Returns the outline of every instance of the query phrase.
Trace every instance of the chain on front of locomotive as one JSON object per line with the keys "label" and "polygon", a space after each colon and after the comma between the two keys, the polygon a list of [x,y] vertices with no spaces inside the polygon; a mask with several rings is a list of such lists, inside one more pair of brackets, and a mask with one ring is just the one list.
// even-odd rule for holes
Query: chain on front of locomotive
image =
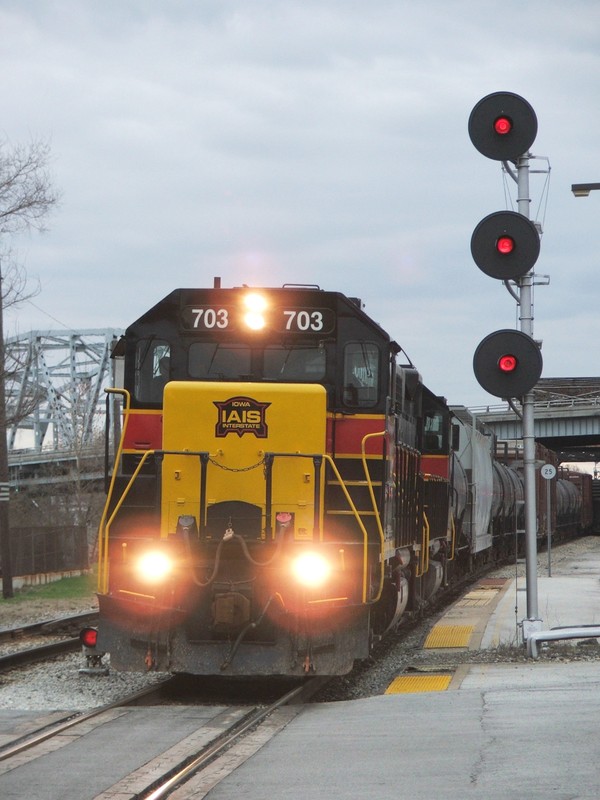
{"label": "chain on front of locomotive", "polygon": [[448,409],[423,386],[417,372],[386,332],[363,312],[360,300],[314,287],[288,286],[276,289],[222,288],[217,283],[213,289],[177,289],[130,326],[114,354],[122,370],[122,384],[110,394],[123,402],[123,422],[100,532],[99,560],[100,638],[115,664],[139,669],[141,656],[147,666],[192,672],[341,673],[368,653],[374,637],[395,623],[413,596],[433,593],[441,582],[442,560],[430,557],[448,545]]}

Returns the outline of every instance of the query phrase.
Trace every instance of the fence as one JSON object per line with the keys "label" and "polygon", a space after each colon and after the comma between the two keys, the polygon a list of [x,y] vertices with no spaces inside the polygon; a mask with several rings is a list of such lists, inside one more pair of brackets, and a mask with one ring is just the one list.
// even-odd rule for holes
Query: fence
{"label": "fence", "polygon": [[11,547],[12,575],[18,576],[53,573],[61,573],[77,570],[85,570],[89,568],[87,533],[85,526],[37,526],[33,527],[11,527]]}

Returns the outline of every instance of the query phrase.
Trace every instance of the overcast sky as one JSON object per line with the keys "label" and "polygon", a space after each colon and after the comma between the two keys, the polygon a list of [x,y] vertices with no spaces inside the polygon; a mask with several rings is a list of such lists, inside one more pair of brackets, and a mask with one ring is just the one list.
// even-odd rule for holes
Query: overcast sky
{"label": "overcast sky", "polygon": [[570,183],[600,181],[600,3],[596,0],[462,0],[101,0],[0,0],[0,134],[8,147],[38,139],[50,142],[52,179],[62,198],[45,234],[21,235],[13,244],[40,294],[7,315],[7,334],[37,329],[125,327],[175,287],[209,286],[220,275],[224,286],[305,283],[363,298],[367,310],[404,348],[432,390],[452,402],[473,405],[498,402],[479,387],[472,373],[472,354],[480,340],[495,329],[519,326],[514,302],[501,283],[483,274],[470,259],[470,240],[473,227],[490,212],[516,207],[516,184],[472,146],[467,131],[468,114],[479,99],[494,91],[511,91],[526,97],[537,113],[539,130],[532,148],[531,216],[543,224],[542,250],[535,272],[550,276],[550,285],[536,288],[534,335],[543,340],[544,377],[600,375],[596,344],[599,299],[600,192],[575,200]]}

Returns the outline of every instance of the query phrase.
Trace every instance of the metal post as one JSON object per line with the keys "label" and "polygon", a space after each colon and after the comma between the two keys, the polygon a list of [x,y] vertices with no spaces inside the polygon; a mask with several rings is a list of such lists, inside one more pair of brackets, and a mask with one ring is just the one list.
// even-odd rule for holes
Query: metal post
{"label": "metal post", "polygon": [[[523,622],[523,636],[526,641],[529,632],[541,630],[542,622],[538,613],[537,569],[537,525],[535,481],[534,397],[532,390],[523,396],[523,420],[522,424],[523,434],[525,509],[525,538],[527,617]],[[521,331],[533,339],[533,270],[520,279],[520,315]],[[517,164],[518,202],[518,211],[529,219],[529,152],[520,157]]]}
{"label": "metal post", "polygon": [[551,567],[551,554],[552,532],[551,503],[551,480],[546,480],[546,497],[547,519],[547,542],[548,564],[548,577],[552,576]]}

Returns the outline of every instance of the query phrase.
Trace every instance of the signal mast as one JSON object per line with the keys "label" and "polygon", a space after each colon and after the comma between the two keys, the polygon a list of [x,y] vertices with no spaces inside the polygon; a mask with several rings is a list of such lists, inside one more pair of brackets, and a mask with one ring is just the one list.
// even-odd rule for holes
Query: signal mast
{"label": "signal mast", "polygon": [[[469,136],[476,149],[490,159],[502,161],[506,170],[517,182],[518,213],[509,211],[496,212],[486,217],[476,226],[471,239],[471,250],[474,261],[485,274],[503,281],[519,306],[520,331],[501,330],[488,335],[476,348],[473,364],[475,375],[481,386],[491,394],[507,400],[516,412],[512,400],[521,398],[525,496],[525,530],[527,618],[522,621],[524,642],[532,632],[543,629],[538,610],[537,577],[537,541],[535,477],[534,403],[533,388],[541,376],[543,364],[539,343],[533,339],[533,267],[540,252],[540,239],[537,227],[529,218],[529,150],[537,134],[537,117],[531,105],[523,98],[513,93],[497,92],[482,98],[472,110],[468,124]],[[509,287],[508,281],[516,282],[518,295]],[[516,178],[508,162],[516,164]]]}

